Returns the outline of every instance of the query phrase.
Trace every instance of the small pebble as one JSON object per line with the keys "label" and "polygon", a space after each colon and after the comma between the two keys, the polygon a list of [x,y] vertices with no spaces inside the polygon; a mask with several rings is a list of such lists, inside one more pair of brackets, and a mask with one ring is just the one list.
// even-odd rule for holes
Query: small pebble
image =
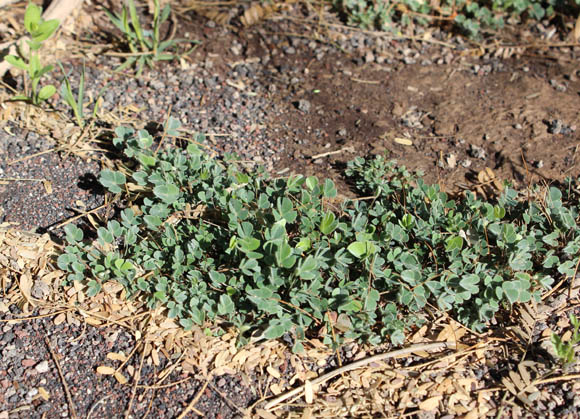
{"label": "small pebble", "polygon": [[44,360],[46,361],[42,361],[35,366],[35,370],[39,373],[45,373],[49,371],[49,365],[48,361]]}
{"label": "small pebble", "polygon": [[311,104],[308,100],[304,99],[301,99],[297,102],[296,107],[301,111],[307,113],[309,113],[311,109]]}
{"label": "small pebble", "polygon": [[485,150],[483,148],[473,144],[471,144],[470,147],[469,152],[468,152],[470,156],[476,158],[484,160],[487,158],[487,154]]}
{"label": "small pebble", "polygon": [[21,363],[23,367],[31,367],[35,365],[36,363],[36,361],[32,359],[23,359]]}

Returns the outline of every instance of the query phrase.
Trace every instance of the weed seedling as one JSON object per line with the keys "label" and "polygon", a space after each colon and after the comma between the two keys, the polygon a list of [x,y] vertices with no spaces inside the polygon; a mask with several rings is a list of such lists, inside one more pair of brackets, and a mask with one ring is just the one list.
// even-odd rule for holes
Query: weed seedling
{"label": "weed seedling", "polygon": [[41,77],[54,69],[52,65],[43,66],[40,62],[38,52],[41,48],[44,41],[54,34],[58,27],[59,21],[55,19],[45,20],[42,17],[42,9],[34,4],[30,2],[25,12],[24,21],[24,25],[30,36],[30,40],[27,40],[28,48],[20,47],[20,56],[12,55],[5,56],[5,60],[12,65],[27,72],[30,82],[31,90],[30,95],[17,95],[11,99],[26,101],[31,103],[37,105],[51,97],[57,91],[54,85],[46,85],[39,90],[38,88]]}
{"label": "weed seedling", "polygon": [[169,18],[171,11],[170,5],[166,4],[162,11],[160,7],[159,0],[154,0],[154,13],[152,26],[152,30],[148,30],[144,29],[139,20],[134,0],[128,0],[122,9],[121,14],[114,14],[107,10],[104,10],[113,24],[123,33],[125,42],[131,54],[124,63],[117,68],[117,71],[121,71],[134,65],[137,67],[137,76],[140,76],[145,65],[153,68],[154,63],[158,61],[170,61],[178,57],[179,54],[166,52],[169,50],[174,49],[178,43],[185,42],[198,43],[195,41],[190,41],[182,39],[172,39],[161,41],[160,34],[160,30],[163,23]]}
{"label": "weed seedling", "polygon": [[554,349],[558,358],[563,365],[571,365],[576,361],[575,356],[575,347],[580,341],[580,322],[574,314],[570,314],[570,321],[574,329],[573,334],[570,340],[564,343],[559,335],[552,333],[551,337],[551,341]]}
{"label": "weed seedling", "polygon": [[[85,92],[84,88],[85,82],[85,68],[84,63],[80,74],[80,78],[77,96],[76,99],[73,93],[73,90],[68,77],[61,63],[58,63],[63,73],[64,77],[61,87],[61,95],[66,104],[70,106],[73,112],[77,124],[80,128],[84,128],[86,121],[86,116],[84,112],[85,104]],[[106,87],[106,85],[99,93],[94,102],[92,114],[92,119],[94,119],[98,110],[98,100]]]}

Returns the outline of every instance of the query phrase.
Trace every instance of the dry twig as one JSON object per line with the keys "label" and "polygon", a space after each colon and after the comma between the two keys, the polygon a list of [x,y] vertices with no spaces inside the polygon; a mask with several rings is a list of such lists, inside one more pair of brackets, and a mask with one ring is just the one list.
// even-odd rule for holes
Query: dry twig
{"label": "dry twig", "polygon": [[182,419],[191,411],[203,417],[203,413],[194,407],[195,405],[201,397],[207,387],[209,383],[209,379],[206,379],[206,381],[202,387],[198,392],[196,395],[178,417],[177,419]]}
{"label": "dry twig", "polygon": [[73,404],[72,397],[63,373],[59,362],[56,354],[52,348],[49,341],[47,337],[45,337],[45,342],[56,366],[65,392],[69,408],[70,418],[76,419],[77,417],[76,411]]}

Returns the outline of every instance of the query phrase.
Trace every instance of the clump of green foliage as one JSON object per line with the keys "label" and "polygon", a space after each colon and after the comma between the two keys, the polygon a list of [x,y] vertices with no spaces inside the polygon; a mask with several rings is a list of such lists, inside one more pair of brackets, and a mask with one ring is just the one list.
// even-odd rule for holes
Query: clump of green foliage
{"label": "clump of green foliage", "polygon": [[[144,29],[140,22],[134,0],[127,0],[123,6],[120,14],[105,10],[110,20],[122,33],[126,44],[131,54],[117,70],[120,71],[133,66],[137,66],[137,76],[141,75],[145,64],[152,69],[156,61],[170,61],[175,59],[179,56],[175,51],[178,44],[184,42],[197,43],[194,41],[190,41],[182,39],[171,39],[163,41],[160,34],[161,26],[166,22],[170,15],[171,8],[168,2],[161,11],[159,0],[154,0],[153,21],[151,30]],[[175,52],[167,52],[173,49]]]}
{"label": "clump of green foliage", "polygon": [[[407,0],[396,1],[386,0],[333,0],[334,5],[338,11],[346,16],[347,22],[351,25],[368,29],[391,30],[394,22],[400,22],[405,26],[411,24],[427,25],[439,22],[450,21],[454,23],[458,29],[473,37],[478,37],[482,29],[497,29],[503,27],[505,18],[510,17],[520,19],[524,17],[538,20],[554,17],[556,9],[566,6],[566,2],[559,0],[536,1],[530,0],[491,0],[487,1],[449,0],[435,1]],[[580,5],[580,0],[574,0],[574,5]]]}
{"label": "clump of green foliage", "polygon": [[555,352],[561,363],[565,366],[573,364],[576,360],[575,355],[575,348],[580,342],[580,322],[574,314],[570,314],[570,321],[573,327],[573,333],[571,339],[565,343],[557,334],[552,333],[551,338],[551,342],[553,345]]}
{"label": "clump of green foliage", "polygon": [[[340,344],[345,336],[377,343],[387,338],[400,345],[408,328],[429,319],[426,308],[443,310],[476,330],[482,330],[500,309],[541,297],[542,291],[551,287],[554,275],[572,275],[580,247],[580,232],[576,222],[578,207],[566,204],[574,185],[571,180],[565,194],[553,186],[537,201],[521,200],[517,191],[507,188],[496,204],[483,202],[468,192],[465,199],[454,201],[436,185],[425,184],[420,177],[381,157],[368,160],[359,157],[348,165],[347,174],[363,199],[338,201],[334,182],[300,175],[274,179],[261,172],[248,175],[230,156],[223,162],[207,155],[193,142],[184,150],[173,148],[154,150],[154,138],[146,131],[119,127],[113,141],[133,163],[132,169],[124,172],[102,170],[99,182],[114,194],[121,194],[132,205],[121,212],[120,217],[99,228],[95,242],[83,241],[83,232],[72,224],[66,227],[67,246],[57,265],[68,273],[68,281],[87,281],[90,295],[98,294],[104,281],[115,280],[123,284],[131,295],[143,293],[152,307],[162,304],[186,328],[222,319],[240,329],[240,343],[245,343],[248,331],[263,328],[263,337],[273,339],[288,334],[295,339],[294,351],[301,351],[303,338],[313,332],[324,335],[326,344]],[[171,118],[165,131],[173,136],[179,124]]]}
{"label": "clump of green foliage", "polygon": [[53,69],[52,65],[43,66],[40,61],[38,52],[42,47],[43,42],[53,35],[58,28],[59,22],[57,19],[45,20],[42,17],[42,9],[33,3],[29,3],[26,9],[24,17],[24,26],[30,37],[27,41],[28,47],[26,48],[21,47],[19,52],[21,56],[11,55],[5,57],[6,61],[13,66],[23,70],[27,73],[30,80],[30,94],[13,96],[12,100],[20,100],[30,102],[35,105],[37,105],[53,96],[56,91],[55,85],[46,85],[39,89],[39,83],[42,77]]}

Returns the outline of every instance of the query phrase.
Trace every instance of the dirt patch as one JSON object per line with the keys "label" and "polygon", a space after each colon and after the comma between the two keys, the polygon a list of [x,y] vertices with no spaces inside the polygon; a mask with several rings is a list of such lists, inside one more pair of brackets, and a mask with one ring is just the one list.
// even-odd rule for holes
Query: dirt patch
{"label": "dirt patch", "polygon": [[[470,188],[477,173],[487,167],[492,168],[499,178],[508,181],[517,188],[542,181],[560,180],[567,176],[577,176],[579,172],[576,164],[578,112],[580,101],[578,81],[555,82],[557,74],[566,74],[566,69],[543,63],[514,61],[477,64],[366,66],[358,66],[336,55],[336,61],[316,62],[308,67],[309,76],[292,96],[295,105],[277,125],[286,131],[288,154],[276,167],[287,165],[295,171],[317,173],[336,178],[346,161],[358,155],[385,153],[407,167],[424,171],[428,181],[440,183],[448,189]],[[323,158],[316,155],[342,150]]]}

